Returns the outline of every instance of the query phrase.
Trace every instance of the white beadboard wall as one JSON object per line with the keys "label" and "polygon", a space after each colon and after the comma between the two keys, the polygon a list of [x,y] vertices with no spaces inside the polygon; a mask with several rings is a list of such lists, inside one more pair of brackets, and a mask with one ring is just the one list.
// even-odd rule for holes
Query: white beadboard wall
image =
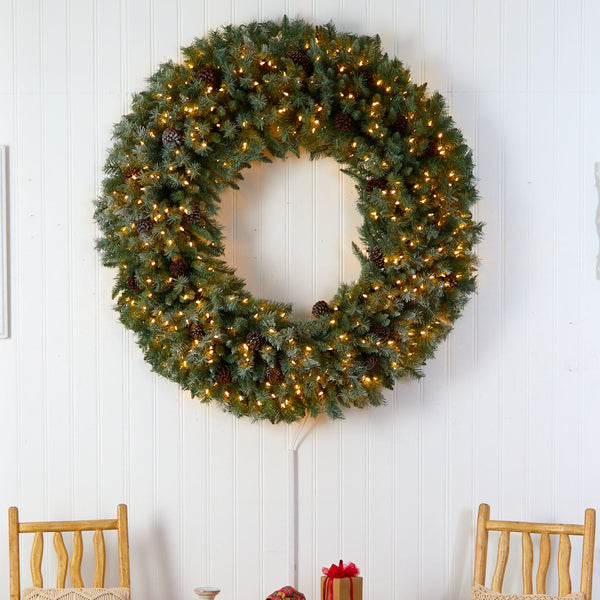
{"label": "white beadboard wall", "polygon": [[[475,512],[478,502],[489,501],[497,518],[580,521],[586,506],[600,507],[600,364],[599,197],[593,165],[600,160],[600,4],[595,0],[117,0],[0,0],[0,144],[9,145],[11,339],[0,340],[0,513],[15,503],[25,520],[108,517],[122,500],[129,505],[133,598],[192,600],[195,585],[220,586],[223,600],[259,600],[287,582],[289,500],[287,450],[296,429],[239,421],[211,406],[201,405],[169,382],[153,375],[110,305],[112,274],[100,265],[94,246],[93,198],[98,194],[111,128],[160,61],[178,57],[178,48],[218,25],[297,14],[318,24],[333,19],[341,29],[380,35],[385,50],[408,64],[416,81],[445,93],[452,113],[474,150],[481,197],[477,217],[486,222],[478,292],[420,382],[399,383],[383,408],[349,412],[343,422],[320,420],[299,449],[299,583],[309,600],[318,599],[320,568],[341,558],[356,561],[365,575],[366,599],[452,600],[469,597]],[[256,294],[296,302],[299,315],[357,273],[350,249],[357,223],[354,187],[333,161],[294,160],[251,169],[240,191],[223,197],[222,218],[229,236],[228,255]],[[7,521],[0,514],[0,591],[8,595]],[[44,573],[52,580],[53,558],[47,559]],[[600,571],[594,593],[600,595]]]}

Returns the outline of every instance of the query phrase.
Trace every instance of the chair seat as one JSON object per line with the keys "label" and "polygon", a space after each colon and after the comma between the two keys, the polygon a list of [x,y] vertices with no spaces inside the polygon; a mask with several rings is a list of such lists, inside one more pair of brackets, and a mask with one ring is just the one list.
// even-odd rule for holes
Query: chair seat
{"label": "chair seat", "polygon": [[23,600],[130,600],[130,588],[116,588],[27,588],[23,590],[21,596]]}
{"label": "chair seat", "polygon": [[585,595],[581,592],[575,592],[562,597],[545,594],[523,594],[501,593],[493,591],[481,585],[477,584],[472,587],[472,600],[585,600]]}

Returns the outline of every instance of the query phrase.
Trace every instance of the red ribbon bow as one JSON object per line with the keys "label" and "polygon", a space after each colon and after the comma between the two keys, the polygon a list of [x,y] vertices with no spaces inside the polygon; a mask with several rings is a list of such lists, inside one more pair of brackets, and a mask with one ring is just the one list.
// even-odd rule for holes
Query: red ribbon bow
{"label": "red ribbon bow", "polygon": [[353,563],[344,564],[342,560],[340,560],[338,565],[333,564],[328,568],[324,567],[322,571],[326,578],[323,583],[323,593],[322,595],[324,600],[333,600],[333,579],[344,578],[350,578],[350,598],[353,600],[353,582],[352,578],[359,575],[359,568]]}
{"label": "red ribbon bow", "polygon": [[322,570],[325,576],[331,578],[336,578],[355,577],[359,575],[359,570],[357,566],[353,563],[344,564],[342,560],[340,560],[338,565],[333,564],[328,568],[324,567]]}

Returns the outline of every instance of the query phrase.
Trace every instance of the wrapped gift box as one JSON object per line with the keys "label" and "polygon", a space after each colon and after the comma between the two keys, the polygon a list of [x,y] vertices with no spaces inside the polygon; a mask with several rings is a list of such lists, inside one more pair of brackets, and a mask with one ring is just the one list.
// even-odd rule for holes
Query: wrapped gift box
{"label": "wrapped gift box", "polygon": [[321,600],[362,600],[363,596],[363,577],[353,577],[331,578],[324,576],[321,579]]}
{"label": "wrapped gift box", "polygon": [[300,592],[296,590],[290,586],[286,586],[278,590],[269,595],[266,600],[279,600],[283,599],[300,600],[305,600],[305,596]]}

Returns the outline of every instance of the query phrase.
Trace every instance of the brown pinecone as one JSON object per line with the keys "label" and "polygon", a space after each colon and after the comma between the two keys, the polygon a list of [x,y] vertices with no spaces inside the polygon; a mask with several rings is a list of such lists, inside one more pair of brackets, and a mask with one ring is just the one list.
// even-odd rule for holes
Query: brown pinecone
{"label": "brown pinecone", "polygon": [[357,73],[358,76],[361,80],[364,86],[369,87],[373,82],[373,73],[368,69],[364,67],[360,67]]}
{"label": "brown pinecone", "polygon": [[226,384],[232,382],[232,376],[230,367],[228,365],[224,365],[217,370],[216,375],[216,379],[219,384]]}
{"label": "brown pinecone", "polygon": [[205,332],[203,328],[200,324],[196,323],[192,323],[189,328],[190,337],[194,340],[201,340],[205,337]]}
{"label": "brown pinecone", "polygon": [[435,140],[431,140],[428,144],[423,153],[422,156],[426,158],[432,158],[438,154],[438,142]]}
{"label": "brown pinecone", "polygon": [[368,257],[371,262],[380,269],[384,268],[385,264],[384,255],[382,250],[379,246],[375,246],[368,250]]}
{"label": "brown pinecone", "polygon": [[256,331],[252,331],[247,334],[246,339],[246,344],[250,350],[258,350],[265,344],[266,340],[260,332]]}
{"label": "brown pinecone", "polygon": [[172,127],[168,127],[163,131],[161,139],[162,139],[163,146],[172,145],[179,146],[182,142],[182,137],[181,132],[176,129]]}
{"label": "brown pinecone", "polygon": [[185,275],[190,272],[190,267],[186,260],[183,257],[179,256],[174,259],[169,268],[170,272],[173,277],[179,277]]}
{"label": "brown pinecone", "polygon": [[203,212],[198,204],[194,204],[190,212],[184,212],[184,218],[189,222],[196,225],[200,223],[203,219]]}
{"label": "brown pinecone", "polygon": [[330,313],[331,309],[326,301],[320,300],[313,305],[312,310],[312,315],[316,318],[323,316]]}
{"label": "brown pinecone", "polygon": [[140,219],[135,221],[135,227],[139,234],[148,234],[152,232],[154,225],[154,221],[150,218]]}
{"label": "brown pinecone", "polygon": [[312,63],[308,57],[304,52],[296,50],[291,50],[287,52],[286,57],[290,59],[297,65],[303,68],[304,71],[307,76],[311,76],[314,72],[314,68]]}
{"label": "brown pinecone", "polygon": [[137,281],[135,274],[133,274],[128,276],[126,282],[128,287],[133,291],[140,291],[141,289]]}
{"label": "brown pinecone", "polygon": [[382,178],[372,178],[367,181],[365,188],[368,193],[372,192],[374,188],[377,188],[384,192],[387,188],[386,180]]}
{"label": "brown pinecone", "polygon": [[284,375],[281,369],[278,365],[273,366],[268,366],[266,370],[266,378],[268,382],[272,384],[280,382],[284,380]]}
{"label": "brown pinecone", "polygon": [[408,119],[403,115],[398,115],[395,121],[391,124],[390,128],[393,132],[398,133],[405,133],[408,127]]}
{"label": "brown pinecone", "polygon": [[449,274],[443,279],[444,285],[444,287],[451,288],[456,287],[458,284],[458,277],[454,274]]}
{"label": "brown pinecone", "polygon": [[351,131],[354,127],[355,123],[354,119],[349,115],[343,112],[339,112],[334,115],[333,121],[335,128],[339,131],[343,132],[347,132]]}
{"label": "brown pinecone", "polygon": [[205,67],[196,72],[196,78],[200,81],[204,83],[209,87],[215,88],[218,84],[219,78],[218,71],[210,67]]}
{"label": "brown pinecone", "polygon": [[380,340],[384,341],[390,338],[391,334],[391,328],[386,325],[377,324],[370,327],[370,332],[374,335]]}
{"label": "brown pinecone", "polygon": [[373,371],[377,369],[379,365],[379,360],[377,356],[373,354],[367,355],[364,361],[364,363],[368,371]]}
{"label": "brown pinecone", "polygon": [[378,324],[371,327],[370,332],[376,336],[379,339],[383,341],[389,339],[391,332],[390,327],[385,325]]}
{"label": "brown pinecone", "polygon": [[123,175],[125,179],[128,179],[139,176],[140,170],[138,167],[128,166],[123,170]]}

